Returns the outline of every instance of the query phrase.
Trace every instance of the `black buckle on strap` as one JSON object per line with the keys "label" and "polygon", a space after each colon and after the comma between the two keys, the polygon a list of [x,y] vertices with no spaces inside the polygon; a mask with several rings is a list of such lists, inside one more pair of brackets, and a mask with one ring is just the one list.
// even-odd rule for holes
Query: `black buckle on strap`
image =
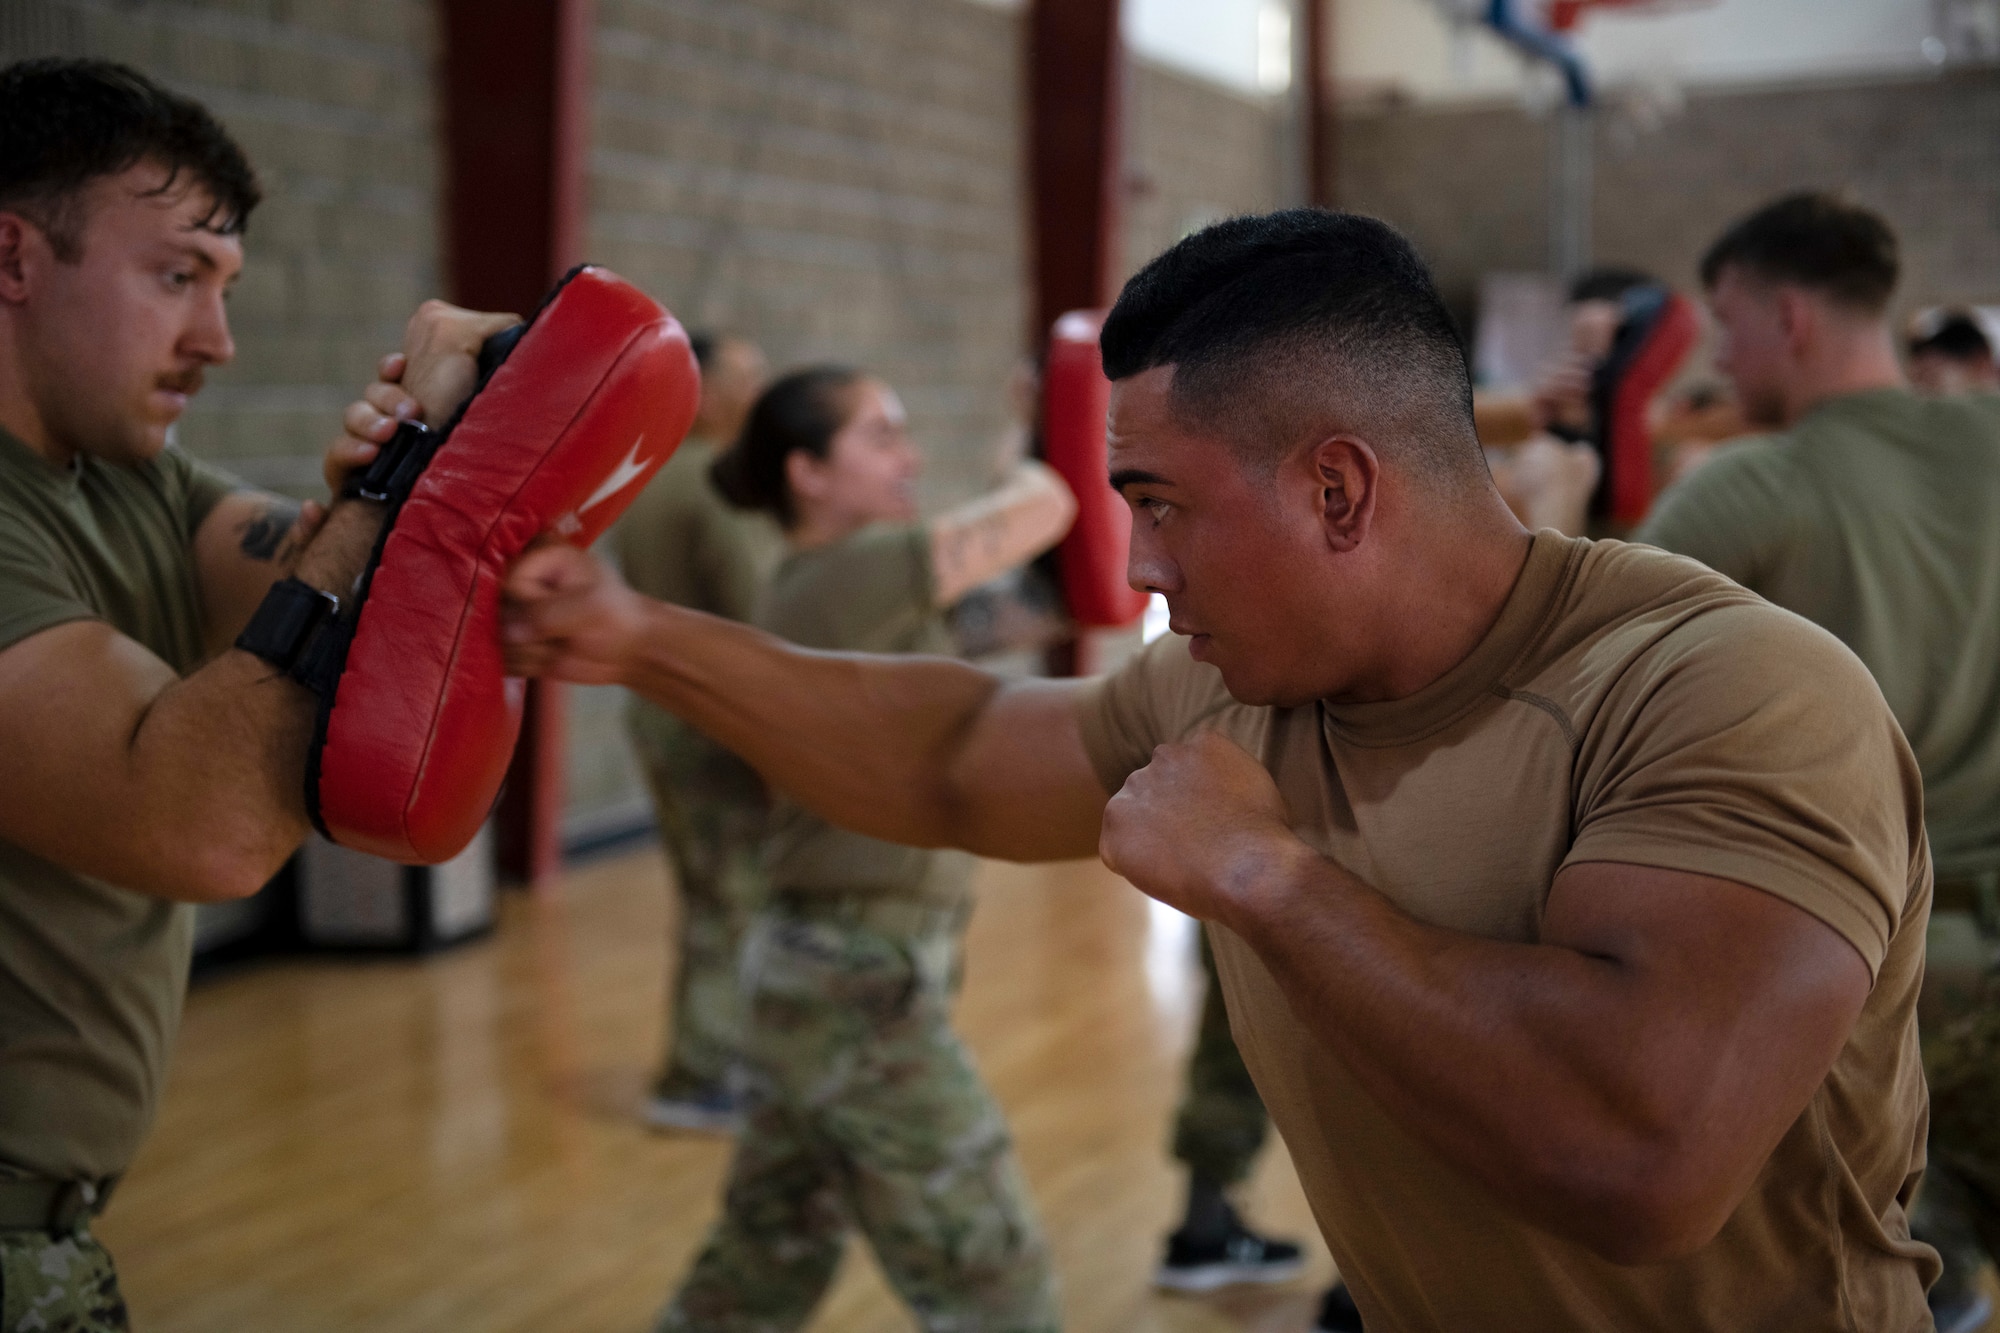
{"label": "black buckle on strap", "polygon": [[273,585],[234,645],[268,662],[282,672],[309,685],[315,684],[302,672],[313,646],[320,638],[322,629],[336,622],[342,605],[339,597],[292,577]]}
{"label": "black buckle on strap", "polygon": [[350,472],[342,487],[341,496],[397,505],[407,497],[438,447],[439,438],[419,421],[403,421],[367,467]]}

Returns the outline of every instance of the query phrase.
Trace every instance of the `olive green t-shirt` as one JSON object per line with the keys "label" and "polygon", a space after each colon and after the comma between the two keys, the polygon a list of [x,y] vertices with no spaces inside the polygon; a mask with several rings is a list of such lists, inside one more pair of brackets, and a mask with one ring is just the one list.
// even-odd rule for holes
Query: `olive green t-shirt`
{"label": "olive green t-shirt", "polygon": [[1838,398],[1821,405],[1783,434],[1725,445],[1703,466],[1665,494],[1633,539],[1692,557],[1768,599],[1832,631],[1867,664],[1910,742],[1925,779],[1927,826],[1940,878],[1955,879],[2000,867],[2000,562],[2000,396],[1942,399],[1885,389]]}
{"label": "olive green t-shirt", "polygon": [[[754,620],[761,627],[805,648],[884,654],[950,654],[953,645],[935,597],[928,530],[920,525],[870,527],[836,544],[790,554],[780,566]],[[961,853],[903,846],[834,827],[787,800],[780,800],[773,815],[765,862],[774,890],[904,898],[954,907],[964,901],[974,860]]]}
{"label": "olive green t-shirt", "polygon": [[[0,838],[0,1175],[93,1180],[124,1171],[153,1118],[184,996],[192,936],[192,909],[71,872]],[[15,438],[0,431],[0,652],[45,629],[80,619],[102,619],[184,674],[200,664],[203,630],[191,544],[198,526],[233,483],[171,448],[147,464],[121,467],[84,456],[69,471],[56,470]]]}
{"label": "olive green t-shirt", "polygon": [[1536,942],[1550,885],[1564,866],[1596,861],[1654,866],[1735,880],[1795,904],[1846,939],[1869,966],[1875,985],[1832,1068],[1717,1238],[1684,1260],[1624,1268],[1536,1227],[1410,1134],[1298,1020],[1261,959],[1226,928],[1209,927],[1233,1029],[1249,1069],[1289,1147],[1319,1224],[1369,1326],[1399,1333],[1801,1333],[1804,1329],[1910,1333],[1930,1327],[1923,1291],[1939,1269],[1934,1252],[1910,1240],[1905,1211],[1922,1168],[1927,1105],[1914,1018],[1930,892],[1919,773],[1866,668],[1832,636],[1691,562],[1641,546],[1568,539],[1543,531],[1496,623],[1464,662],[1414,696],[1386,703],[1251,707],[1232,700],[1215,669],[1192,661],[1181,639],[1161,639],[1084,696],[1079,722],[1099,779],[1114,792],[1159,744],[1214,726],[1259,758],[1281,789],[1298,835],[1421,921],[1497,941]]}
{"label": "olive green t-shirt", "polygon": [[[616,526],[612,536],[626,582],[647,596],[738,621],[749,621],[759,596],[783,554],[783,536],[773,519],[731,507],[712,486],[709,473],[719,451],[708,441],[690,437],[678,448]],[[673,715],[635,695],[627,703],[627,728],[639,749],[659,754],[701,752],[707,765],[722,765],[731,794],[762,792],[761,780],[722,748]]]}

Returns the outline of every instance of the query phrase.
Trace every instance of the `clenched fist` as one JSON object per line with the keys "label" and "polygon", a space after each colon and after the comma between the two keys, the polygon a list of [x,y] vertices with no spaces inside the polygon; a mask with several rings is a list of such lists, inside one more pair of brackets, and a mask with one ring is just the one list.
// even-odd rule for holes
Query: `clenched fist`
{"label": "clenched fist", "polygon": [[636,658],[647,615],[647,599],[631,590],[616,574],[590,554],[553,538],[527,552],[511,571],[505,587],[504,636],[509,675],[545,676],[587,684],[621,683]]}
{"label": "clenched fist", "polygon": [[1229,924],[1267,876],[1294,856],[1312,854],[1291,830],[1285,802],[1267,771],[1241,748],[1217,732],[1205,731],[1183,741],[1157,747],[1149,764],[1131,775],[1105,808],[1099,852],[1106,865],[1151,896],[1197,918]]}

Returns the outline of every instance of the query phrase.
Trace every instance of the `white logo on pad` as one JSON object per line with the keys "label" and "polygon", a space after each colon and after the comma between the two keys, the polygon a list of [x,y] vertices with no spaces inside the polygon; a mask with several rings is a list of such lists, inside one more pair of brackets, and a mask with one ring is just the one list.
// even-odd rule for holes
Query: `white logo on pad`
{"label": "white logo on pad", "polygon": [[593,494],[581,504],[575,512],[580,515],[608,499],[625,488],[644,473],[645,467],[638,461],[644,438],[643,432],[626,456]]}

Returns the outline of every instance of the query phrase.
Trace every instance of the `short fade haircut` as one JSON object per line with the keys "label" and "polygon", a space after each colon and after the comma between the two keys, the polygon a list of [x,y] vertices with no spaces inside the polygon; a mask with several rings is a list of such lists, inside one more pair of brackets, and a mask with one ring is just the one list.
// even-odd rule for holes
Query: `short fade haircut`
{"label": "short fade haircut", "polygon": [[1736,267],[1758,280],[1801,286],[1855,312],[1877,317],[1886,309],[1901,272],[1896,234],[1881,216],[1831,193],[1806,192],[1785,196],[1732,225],[1708,250],[1699,269],[1705,287],[1714,288],[1726,268]]}
{"label": "short fade haircut", "polygon": [[1303,441],[1302,432],[1337,420],[1417,472],[1445,483],[1488,477],[1473,425],[1471,376],[1462,342],[1426,268],[1406,239],[1380,220],[1331,210],[1300,208],[1227,220],[1190,235],[1149,263],[1128,281],[1103,326],[1100,342],[1106,374],[1115,382],[1161,366],[1173,366],[1171,398],[1188,419],[1237,438],[1248,458],[1268,472]]}
{"label": "short fade haircut", "polygon": [[201,103],[167,91],[128,66],[101,60],[48,58],[22,61],[0,69],[0,208],[25,216],[44,232],[58,258],[72,264],[81,257],[85,218],[81,197],[88,184],[145,162],[157,164],[169,174],[153,194],[166,194],[187,183],[204,189],[212,205],[198,227],[219,235],[240,235],[262,194],[243,151]]}

